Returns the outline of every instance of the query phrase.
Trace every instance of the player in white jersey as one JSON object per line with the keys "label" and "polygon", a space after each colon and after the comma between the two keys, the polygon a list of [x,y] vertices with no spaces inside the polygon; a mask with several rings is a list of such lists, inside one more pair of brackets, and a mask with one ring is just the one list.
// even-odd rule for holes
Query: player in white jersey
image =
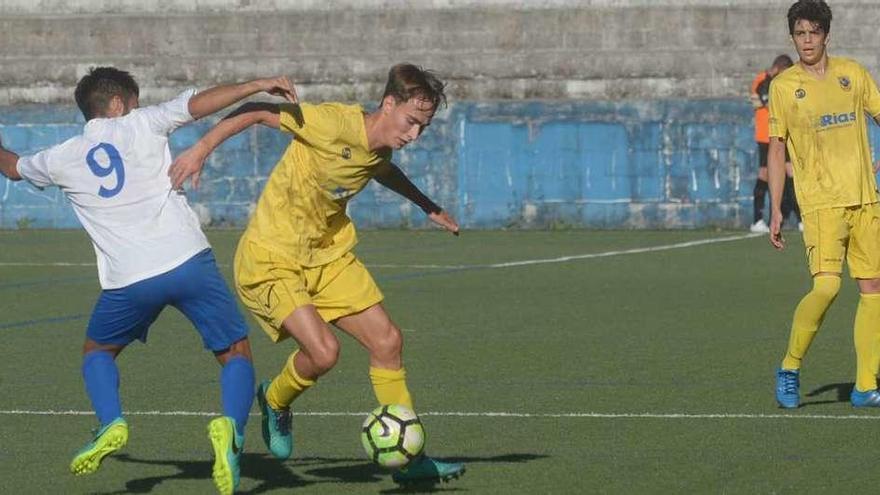
{"label": "player in white jersey", "polygon": [[174,306],[190,319],[222,366],[220,381],[223,416],[210,421],[208,429],[215,455],[213,478],[220,493],[232,493],[238,484],[240,455],[245,425],[254,395],[254,373],[245,323],[219,271],[196,214],[191,210],[182,191],[173,189],[167,172],[172,162],[167,136],[180,126],[210,114],[262,90],[296,101],[293,87],[285,77],[221,86],[198,93],[189,89],[171,101],[139,109],[138,104],[139,87],[129,73],[108,67],[92,69],[77,85],[75,98],[87,121],[82,134],[31,156],[20,157],[0,146],[0,171],[11,180],[25,179],[39,188],[57,186],[66,194],[94,246],[102,292],[90,318],[84,347],[83,372],[85,387],[101,425],[95,438],[76,454],[69,468],[77,475],[95,472],[104,457],[126,444],[129,430],[122,414],[118,390],[119,375],[114,358],[133,340],[145,341],[149,327],[166,305]]}

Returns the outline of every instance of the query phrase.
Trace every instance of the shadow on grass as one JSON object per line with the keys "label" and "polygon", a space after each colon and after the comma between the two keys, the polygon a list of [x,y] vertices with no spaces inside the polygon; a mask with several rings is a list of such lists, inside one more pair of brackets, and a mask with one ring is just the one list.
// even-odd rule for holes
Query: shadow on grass
{"label": "shadow on grass", "polygon": [[815,397],[825,395],[829,392],[835,392],[836,395],[834,399],[828,399],[805,401],[801,403],[801,407],[805,407],[826,404],[831,404],[851,401],[850,400],[850,394],[854,386],[854,383],[851,382],[847,383],[840,383],[824,385],[809,392],[804,396],[809,397]]}
{"label": "shadow on grass", "polygon": [[[331,482],[379,482],[389,476],[389,471],[380,468],[372,463],[366,462],[352,463],[353,459],[341,459],[314,457],[301,459],[305,462],[315,462],[319,467],[311,468],[304,471],[308,475],[326,479]],[[474,456],[440,457],[434,458],[447,462],[455,462],[464,463],[468,471],[472,471],[475,464],[488,463],[510,464],[515,463],[524,463],[549,457],[544,455],[520,453],[481,457]],[[462,488],[442,482],[422,482],[405,486],[397,486],[379,492],[385,494],[424,493],[463,491],[467,489]],[[349,465],[332,465],[341,463]]]}
{"label": "shadow on grass", "polygon": [[[388,479],[390,472],[360,458],[304,457],[282,462],[263,454],[253,454],[243,453],[241,461],[241,477],[255,480],[259,483],[254,489],[240,493],[260,494],[278,489],[287,489],[325,483],[344,483],[371,484],[383,482]],[[165,482],[177,480],[202,480],[211,484],[212,461],[138,459],[126,454],[112,456],[109,460],[116,462],[175,467],[178,471],[174,474],[145,477],[127,481],[123,490],[102,493],[96,495],[115,495],[127,493],[149,493]],[[482,457],[478,456],[437,458],[449,462],[463,462],[473,471],[473,464],[490,463],[523,463],[548,457],[544,455],[516,453]],[[454,485],[428,482],[382,490],[381,493],[392,494],[467,491]],[[295,474],[295,470],[307,475],[307,479]]]}
{"label": "shadow on grass", "polygon": [[[177,461],[169,460],[137,459],[127,454],[120,454],[109,458],[116,462],[175,467],[178,472],[174,474],[153,476],[135,479],[127,481],[123,490],[112,492],[106,492],[99,495],[114,495],[126,493],[150,493],[158,486],[168,481],[202,479],[207,483],[211,483],[211,473],[213,460],[198,461],[188,460]],[[241,477],[260,480],[260,485],[249,493],[261,493],[278,488],[301,487],[312,483],[299,477],[286,465],[265,455],[243,453],[241,461]]]}

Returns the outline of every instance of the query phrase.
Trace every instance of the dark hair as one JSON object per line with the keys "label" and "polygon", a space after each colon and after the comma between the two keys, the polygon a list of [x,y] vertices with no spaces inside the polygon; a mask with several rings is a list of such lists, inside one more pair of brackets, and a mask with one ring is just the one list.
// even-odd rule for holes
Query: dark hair
{"label": "dark hair", "polygon": [[117,95],[127,103],[129,99],[139,95],[139,87],[131,75],[127,72],[111,67],[95,67],[90,69],[89,73],[81,78],[75,90],[75,99],[79,108],[87,121],[104,114],[112,98]]}
{"label": "dark hair", "polygon": [[404,102],[414,98],[430,101],[435,109],[441,104],[446,105],[445,84],[437,78],[433,72],[412,64],[402,63],[394,66],[389,70],[388,79],[382,97],[383,101],[387,96],[391,96],[398,102]]}
{"label": "dark hair", "polygon": [[794,26],[798,20],[806,20],[812,23],[819,25],[826,34],[830,32],[830,25],[832,18],[832,13],[830,8],[824,0],[799,0],[789,7],[787,15],[790,36],[794,34]]}
{"label": "dark hair", "polygon": [[781,69],[785,69],[793,65],[793,61],[791,57],[786,54],[782,54],[777,56],[774,60],[772,66]]}

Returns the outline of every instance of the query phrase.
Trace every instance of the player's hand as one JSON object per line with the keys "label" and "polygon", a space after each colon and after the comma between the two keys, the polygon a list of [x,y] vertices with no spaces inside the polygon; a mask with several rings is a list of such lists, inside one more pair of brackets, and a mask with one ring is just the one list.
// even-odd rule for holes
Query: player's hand
{"label": "player's hand", "polygon": [[198,143],[175,158],[168,172],[174,190],[181,190],[185,181],[190,177],[194,189],[198,189],[202,169],[207,155],[201,148],[200,143]]}
{"label": "player's hand", "polygon": [[445,211],[442,210],[438,212],[430,213],[428,216],[431,221],[457,236],[459,235],[459,226],[455,220]]}
{"label": "player's hand", "polygon": [[286,76],[280,76],[278,77],[259,80],[262,90],[270,94],[283,97],[290,103],[298,103],[298,96],[295,87]]}
{"label": "player's hand", "polygon": [[[876,175],[880,169],[880,160],[878,160],[878,161],[874,163],[873,170],[873,171]],[[2,143],[0,143],[0,147],[2,147]]]}
{"label": "player's hand", "polygon": [[773,212],[771,215],[769,239],[774,248],[778,250],[784,250],[785,241],[782,235],[781,227],[782,225],[782,218],[781,213]]}

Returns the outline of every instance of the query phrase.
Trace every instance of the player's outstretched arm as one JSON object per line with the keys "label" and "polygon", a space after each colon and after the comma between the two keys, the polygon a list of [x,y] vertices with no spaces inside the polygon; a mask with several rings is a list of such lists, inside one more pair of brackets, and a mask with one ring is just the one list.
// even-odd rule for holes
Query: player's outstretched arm
{"label": "player's outstretched arm", "polygon": [[455,235],[459,235],[459,227],[456,221],[446,212],[420,191],[396,165],[391,164],[384,172],[375,176],[375,179],[383,186],[391,190],[404,197],[416,205],[426,213],[431,221]]}
{"label": "player's outstretched arm", "polygon": [[298,99],[294,85],[285,76],[254,80],[245,83],[217,86],[201,92],[197,94],[189,100],[188,107],[190,115],[196,120],[214,113],[247,97],[260,92],[264,92],[282,97],[292,103],[296,103]]}
{"label": "player's outstretched arm", "polygon": [[18,155],[4,148],[1,139],[0,141],[0,172],[9,179],[15,181],[21,180],[22,178],[17,169],[17,164],[19,157]]}
{"label": "player's outstretched arm", "polygon": [[785,164],[785,143],[783,139],[778,137],[771,137],[770,140],[768,154],[768,179],[770,195],[771,209],[770,236],[770,242],[775,248],[780,250],[784,248],[784,239],[781,232],[782,217],[781,206],[784,184],[786,175]]}
{"label": "player's outstretched arm", "polygon": [[201,172],[205,161],[214,149],[230,137],[255,124],[260,124],[277,129],[280,127],[280,108],[278,104],[264,103],[246,103],[238,108],[223,119],[210,130],[196,143],[177,157],[172,164],[168,172],[173,188],[177,189],[181,187],[186,180],[191,177],[194,189],[198,187]]}

